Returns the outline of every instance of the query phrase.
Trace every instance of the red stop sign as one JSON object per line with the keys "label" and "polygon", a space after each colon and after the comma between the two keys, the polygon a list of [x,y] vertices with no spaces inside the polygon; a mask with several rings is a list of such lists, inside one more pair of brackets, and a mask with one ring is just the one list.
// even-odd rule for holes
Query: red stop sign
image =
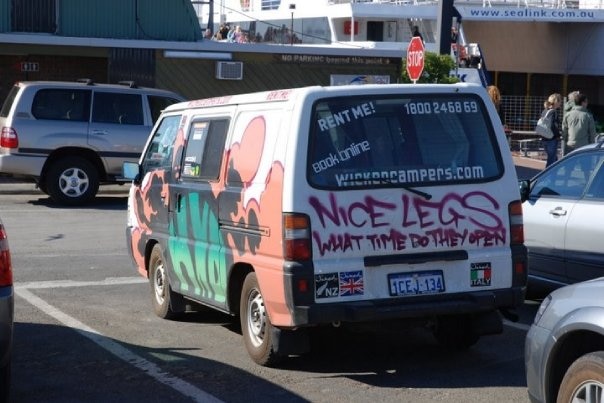
{"label": "red stop sign", "polygon": [[411,39],[408,46],[407,51],[406,66],[407,72],[411,80],[415,82],[419,79],[423,71],[424,67],[424,50],[425,50],[423,42],[421,38],[416,36]]}

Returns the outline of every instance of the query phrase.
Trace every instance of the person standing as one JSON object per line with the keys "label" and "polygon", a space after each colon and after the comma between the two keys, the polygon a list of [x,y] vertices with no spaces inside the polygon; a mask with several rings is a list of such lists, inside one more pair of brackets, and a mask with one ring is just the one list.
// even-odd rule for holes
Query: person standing
{"label": "person standing", "polygon": [[550,95],[544,103],[544,109],[540,117],[545,117],[548,112],[552,113],[551,120],[551,126],[550,126],[553,136],[551,139],[542,138],[542,144],[547,156],[546,167],[547,167],[554,163],[558,158],[558,150],[561,134],[558,111],[562,104],[562,97],[558,92]]}
{"label": "person standing", "polygon": [[573,91],[567,95],[567,100],[564,105],[564,114],[565,114],[571,111],[575,105],[575,103],[576,97],[581,93],[578,91]]}
{"label": "person standing", "polygon": [[422,41],[423,43],[423,37],[420,32],[419,29],[418,25],[414,26],[413,27],[412,37],[419,37]]}
{"label": "person standing", "polygon": [[565,155],[580,147],[594,142],[596,135],[595,123],[593,117],[587,110],[588,100],[585,94],[579,93],[575,99],[575,106],[564,116],[562,126],[562,135],[564,143],[564,155]]}
{"label": "person standing", "polygon": [[504,112],[501,106],[501,94],[497,86],[493,85],[487,86],[487,92],[495,107],[499,116],[502,125],[507,136],[511,135],[511,130],[506,126]]}

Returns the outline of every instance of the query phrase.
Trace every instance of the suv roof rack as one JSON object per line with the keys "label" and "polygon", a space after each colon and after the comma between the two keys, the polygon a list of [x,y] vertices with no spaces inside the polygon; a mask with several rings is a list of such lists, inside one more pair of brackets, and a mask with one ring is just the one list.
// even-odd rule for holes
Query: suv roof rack
{"label": "suv roof rack", "polygon": [[88,78],[79,78],[81,79],[77,79],[76,82],[83,83],[86,85],[94,85],[94,81],[92,79]]}
{"label": "suv roof rack", "polygon": [[128,81],[118,81],[119,86],[120,85],[124,85],[129,87],[130,88],[138,88],[138,87],[135,82],[136,81],[130,80]]}

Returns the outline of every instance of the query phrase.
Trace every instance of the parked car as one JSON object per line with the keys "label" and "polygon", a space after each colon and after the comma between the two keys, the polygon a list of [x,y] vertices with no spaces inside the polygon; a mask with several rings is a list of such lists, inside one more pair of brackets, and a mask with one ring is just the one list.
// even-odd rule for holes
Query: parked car
{"label": "parked car", "polygon": [[550,290],[562,286],[604,276],[604,250],[601,245],[604,237],[604,143],[600,142],[584,147],[566,156],[540,173],[530,180],[520,181],[522,200],[525,238],[529,259],[529,288],[539,289],[545,286]]}
{"label": "parked car", "polygon": [[598,279],[568,286],[556,290],[543,300],[526,338],[525,349],[525,361],[528,392],[532,402],[581,402],[592,403],[604,401],[604,278]]}
{"label": "parked car", "polygon": [[9,247],[5,229],[0,220],[0,402],[7,402],[9,394],[11,370],[11,357],[13,333],[14,307],[13,280],[11,259]]}
{"label": "parked car", "polygon": [[11,90],[0,111],[0,174],[33,179],[42,191],[61,204],[74,205],[85,203],[96,195],[100,183],[124,183],[120,173],[124,161],[137,161],[153,125],[162,110],[169,105],[184,100],[180,95],[164,90],[137,87],[132,81],[119,84],[97,84],[88,79],[76,82],[47,82],[37,81],[16,83]]}

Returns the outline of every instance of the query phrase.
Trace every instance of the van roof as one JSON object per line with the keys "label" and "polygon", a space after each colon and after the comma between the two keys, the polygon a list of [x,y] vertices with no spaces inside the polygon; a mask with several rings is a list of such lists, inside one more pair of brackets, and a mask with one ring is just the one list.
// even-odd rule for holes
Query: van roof
{"label": "van roof", "polygon": [[288,102],[304,94],[312,95],[317,98],[327,96],[350,96],[368,94],[425,93],[461,92],[482,93],[486,96],[486,91],[482,86],[471,83],[457,83],[455,84],[379,84],[332,86],[312,86],[242,94],[230,95],[187,101],[171,105],[164,110],[168,112],[178,110],[194,108],[207,108],[231,105],[273,102]]}

